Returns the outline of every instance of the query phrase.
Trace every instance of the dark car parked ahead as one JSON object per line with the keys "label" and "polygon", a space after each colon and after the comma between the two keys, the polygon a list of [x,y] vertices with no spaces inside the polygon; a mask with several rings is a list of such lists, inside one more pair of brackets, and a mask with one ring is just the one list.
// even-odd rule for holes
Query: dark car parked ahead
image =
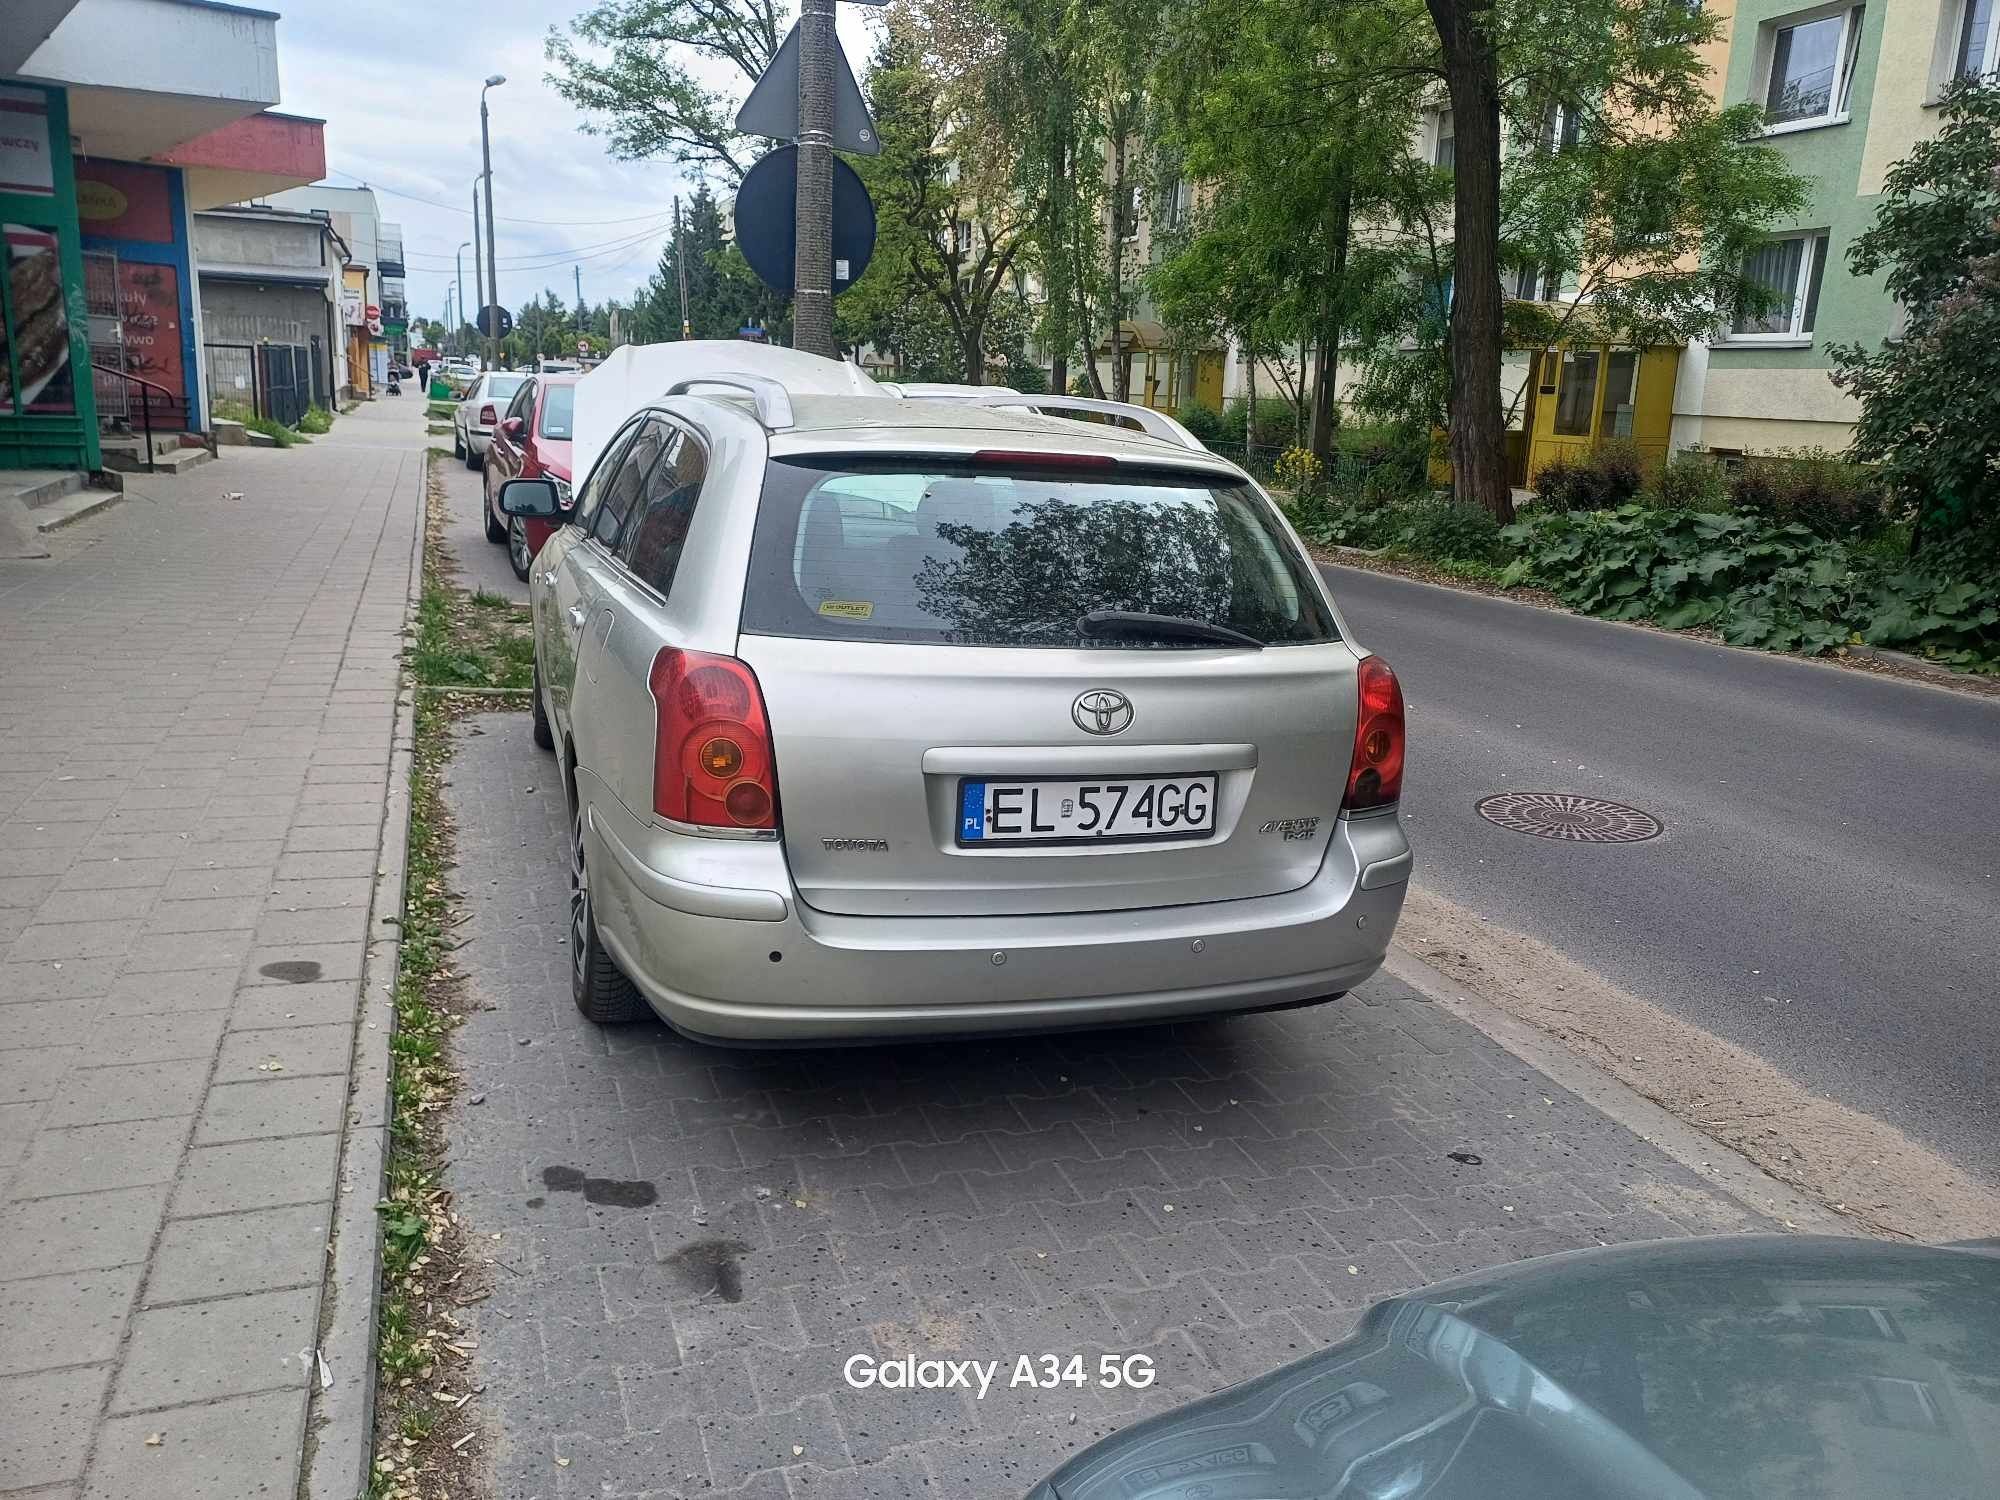
{"label": "dark car parked ahead", "polygon": [[513,478],[549,478],[556,482],[559,498],[566,511],[571,504],[571,461],[575,386],[580,377],[571,373],[533,376],[518,390],[494,430],[484,465],[485,519],[487,539],[507,544],[513,573],[525,582],[531,561],[559,522],[503,516],[498,503],[499,486]]}

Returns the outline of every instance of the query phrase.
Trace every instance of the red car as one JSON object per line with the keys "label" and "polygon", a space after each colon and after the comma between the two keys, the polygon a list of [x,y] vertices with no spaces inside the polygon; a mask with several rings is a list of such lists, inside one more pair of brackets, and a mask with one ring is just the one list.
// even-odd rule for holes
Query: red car
{"label": "red car", "polygon": [[571,506],[571,461],[575,388],[580,375],[550,374],[531,377],[517,391],[493,431],[484,461],[485,531],[489,541],[507,544],[514,575],[526,581],[532,560],[558,523],[534,519],[508,518],[499,510],[498,497],[501,485],[509,479],[546,477],[555,480],[563,509]]}

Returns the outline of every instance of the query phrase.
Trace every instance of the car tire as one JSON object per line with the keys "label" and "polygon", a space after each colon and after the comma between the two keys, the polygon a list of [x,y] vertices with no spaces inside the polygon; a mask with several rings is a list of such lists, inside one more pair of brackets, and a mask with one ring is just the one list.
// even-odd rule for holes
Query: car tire
{"label": "car tire", "polygon": [[531,708],[533,741],[538,748],[547,751],[555,749],[552,727],[547,715],[543,694],[541,674],[538,659],[534,667]]}
{"label": "car tire", "polygon": [[528,551],[524,523],[520,517],[510,517],[503,533],[507,546],[510,565],[517,579],[524,582],[528,579],[534,555]]}
{"label": "car tire", "polygon": [[455,426],[453,432],[454,439],[453,452],[454,458],[462,460],[466,455],[466,448],[463,440]]}
{"label": "car tire", "polygon": [[499,544],[507,542],[510,524],[508,520],[496,517],[491,496],[482,485],[482,503],[485,536],[489,543]]}
{"label": "car tire", "polygon": [[482,456],[472,448],[468,441],[464,455],[465,468],[472,471],[480,471],[483,466]]}
{"label": "car tire", "polygon": [[569,932],[573,999],[580,1013],[596,1025],[625,1025],[645,1017],[650,1007],[602,944],[594,922],[594,910],[584,852],[584,813],[580,803],[572,819],[572,882]]}

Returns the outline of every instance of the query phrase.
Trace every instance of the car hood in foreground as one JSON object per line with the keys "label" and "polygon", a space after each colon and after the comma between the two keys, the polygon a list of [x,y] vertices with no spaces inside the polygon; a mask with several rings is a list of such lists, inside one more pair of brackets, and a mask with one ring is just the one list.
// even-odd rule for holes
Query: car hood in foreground
{"label": "car hood in foreground", "polygon": [[1699,1239],[1551,1256],[1478,1274],[1376,1305],[1346,1342],[1113,1436],[1064,1464],[1030,1500],[1782,1500],[1963,1500],[2000,1495],[2000,1256],[1978,1248],[1932,1248],[1833,1238],[1761,1236]]}

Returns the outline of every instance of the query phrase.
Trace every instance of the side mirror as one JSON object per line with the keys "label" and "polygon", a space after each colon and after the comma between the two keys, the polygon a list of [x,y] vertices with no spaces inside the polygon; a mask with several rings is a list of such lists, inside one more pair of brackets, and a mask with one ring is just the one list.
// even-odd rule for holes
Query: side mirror
{"label": "side mirror", "polygon": [[504,515],[526,519],[557,520],[561,514],[556,487],[553,481],[541,478],[515,478],[503,483],[498,494],[500,508]]}
{"label": "side mirror", "polygon": [[508,437],[517,439],[521,437],[525,429],[523,419],[516,417],[509,417],[502,424],[502,430]]}

